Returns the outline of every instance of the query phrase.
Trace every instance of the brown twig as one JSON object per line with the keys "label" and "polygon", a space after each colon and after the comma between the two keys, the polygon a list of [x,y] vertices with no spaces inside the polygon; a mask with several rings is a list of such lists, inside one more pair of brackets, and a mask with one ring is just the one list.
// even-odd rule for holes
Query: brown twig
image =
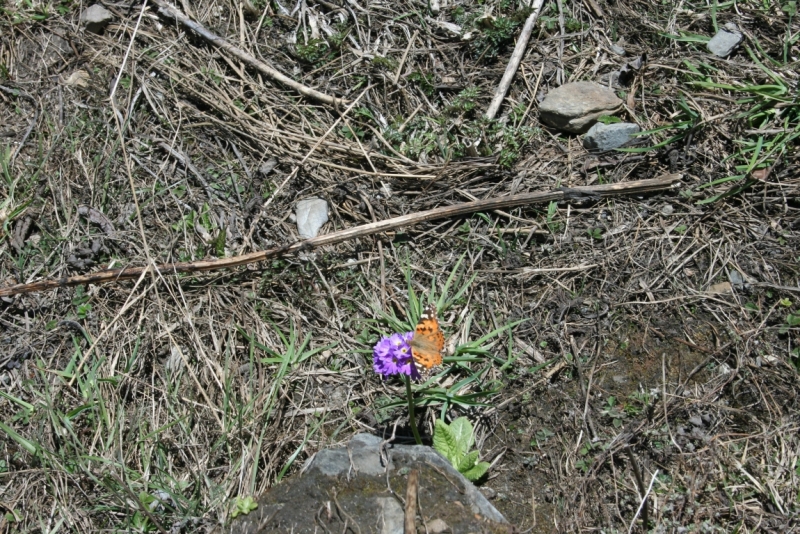
{"label": "brown twig", "polygon": [[[669,174],[658,178],[621,183],[558,189],[551,191],[511,195],[441,207],[362,225],[291,244],[228,258],[163,264],[154,268],[163,276],[210,271],[237,267],[300,251],[343,242],[348,240],[434,220],[456,217],[478,212],[552,201],[616,196],[649,193],[669,189],[682,178],[682,174]],[[14,285],[0,288],[0,297],[4,297],[71,286],[116,282],[138,278],[148,267],[127,267],[86,274]]]}
{"label": "brown twig", "polygon": [[599,5],[595,0],[586,0],[586,2],[597,17],[601,18],[605,18],[605,15],[602,9]]}
{"label": "brown twig", "polygon": [[[535,0],[532,7],[533,11],[529,16],[518,38],[517,43],[508,64],[505,72],[496,90],[492,101],[486,113],[486,118],[493,119],[497,113],[507,93],[513,78],[525,53],[530,36],[536,21],[542,9],[545,0]],[[530,96],[535,99],[535,94]]]}
{"label": "brown twig", "polygon": [[417,501],[419,481],[419,471],[416,469],[412,469],[409,474],[405,501],[406,501],[404,521],[404,534],[415,534],[417,530],[416,529],[415,523],[417,508]]}
{"label": "brown twig", "polygon": [[184,13],[162,0],[150,0],[159,8],[159,12],[162,16],[176,20],[213,45],[220,48],[261,72],[271,79],[295,90],[302,95],[314,100],[331,105],[338,109],[341,104],[348,104],[346,100],[336,98],[301,84],[269,66],[241,48],[234,46],[221,37],[208,30],[203,26],[187,17]]}

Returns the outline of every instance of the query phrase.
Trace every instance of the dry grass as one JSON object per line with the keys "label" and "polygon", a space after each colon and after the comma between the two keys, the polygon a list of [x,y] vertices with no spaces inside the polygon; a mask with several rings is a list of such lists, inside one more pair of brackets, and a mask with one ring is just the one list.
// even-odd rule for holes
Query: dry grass
{"label": "dry grass", "polygon": [[[443,295],[447,278],[456,275],[443,318],[451,347],[470,358],[453,358],[423,417],[428,430],[437,416],[466,414],[477,424],[482,452],[494,464],[484,485],[495,493],[493,502],[521,531],[642,530],[640,504],[646,492],[649,527],[659,531],[787,531],[796,528],[800,469],[798,352],[800,235],[798,212],[800,110],[796,55],[798,23],[776,4],[605,4],[603,20],[578,1],[548,4],[497,122],[482,119],[526,11],[510,3],[450,4],[437,19],[477,29],[478,39],[464,43],[431,22],[423,4],[301,2],[296,11],[283,13],[278,3],[192,2],[192,18],[303,84],[358,104],[338,110],[302,98],[151,11],[110,4],[117,18],[101,37],[80,31],[77,2],[8,2],[0,11],[0,140],[2,229],[0,283],[4,285],[116,267],[229,256],[291,243],[298,238],[290,217],[297,199],[320,195],[331,205],[330,231],[474,198],[646,178],[677,171],[686,176],[681,192],[643,198],[598,200],[483,213],[286,257],[238,271],[171,278],[147,274],[135,282],[65,289],[4,299],[0,307],[0,503],[5,531],[35,532],[119,530],[193,532],[226,522],[237,497],[262,494],[316,451],[361,431],[380,432],[404,421],[399,384],[380,382],[370,369],[371,345],[390,330],[381,313],[406,317],[410,293]],[[669,127],[645,138],[648,151],[589,155],[577,139],[541,129],[536,96],[567,81],[601,78],[645,52],[648,64],[624,91],[630,117],[646,129]],[[722,61],[678,31],[707,36],[732,19],[745,30],[747,48]],[[517,320],[526,321],[487,340],[484,353],[466,345]],[[624,36],[628,57],[614,56],[608,47]],[[491,6],[499,23],[475,22]],[[480,153],[471,156],[465,146],[477,139]],[[442,391],[458,396],[442,408]]]}

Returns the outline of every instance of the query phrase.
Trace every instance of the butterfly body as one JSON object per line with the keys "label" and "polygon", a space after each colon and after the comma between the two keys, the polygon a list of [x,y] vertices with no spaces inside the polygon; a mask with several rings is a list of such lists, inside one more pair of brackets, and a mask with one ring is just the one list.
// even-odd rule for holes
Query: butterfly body
{"label": "butterfly body", "polygon": [[444,348],[444,335],[441,330],[439,324],[436,314],[436,308],[433,304],[425,307],[410,342],[413,359],[418,368],[424,370],[429,370],[434,367],[442,364],[442,352]]}

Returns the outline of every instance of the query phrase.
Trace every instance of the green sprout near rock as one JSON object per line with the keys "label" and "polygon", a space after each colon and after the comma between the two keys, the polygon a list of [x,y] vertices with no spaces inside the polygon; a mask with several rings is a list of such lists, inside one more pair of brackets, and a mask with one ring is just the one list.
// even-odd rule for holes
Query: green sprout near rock
{"label": "green sprout near rock", "polygon": [[474,482],[482,477],[490,467],[489,463],[479,461],[479,450],[470,451],[474,443],[473,427],[466,417],[459,417],[448,425],[442,420],[437,420],[434,431],[433,444],[435,450],[441,454],[463,475],[469,480]]}
{"label": "green sprout near rock", "polygon": [[234,506],[230,517],[235,518],[239,515],[246,515],[258,508],[258,504],[254,498],[250,496],[245,497],[237,497],[234,502]]}

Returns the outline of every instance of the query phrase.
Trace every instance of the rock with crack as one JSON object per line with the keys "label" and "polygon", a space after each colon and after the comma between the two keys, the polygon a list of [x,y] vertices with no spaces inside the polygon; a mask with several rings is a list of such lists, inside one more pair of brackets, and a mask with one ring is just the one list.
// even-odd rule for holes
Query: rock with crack
{"label": "rock with crack", "polygon": [[258,500],[258,507],[247,515],[238,517],[228,527],[216,529],[216,534],[248,534],[282,532],[343,532],[347,525],[359,525],[362,532],[378,532],[384,534],[402,534],[404,530],[404,505],[396,496],[405,496],[409,472],[414,469],[419,471],[417,531],[511,533],[512,527],[475,487],[434,450],[426,446],[392,445],[384,442],[381,438],[367,434],[357,434],[345,447],[322,450],[308,461],[301,474],[276,486]]}
{"label": "rock with crack", "polygon": [[621,110],[623,103],[612,90],[593,82],[583,81],[565,84],[549,92],[539,107],[541,121],[560,130],[570,133],[584,133],[595,123],[599,117],[606,115],[610,116]]}

